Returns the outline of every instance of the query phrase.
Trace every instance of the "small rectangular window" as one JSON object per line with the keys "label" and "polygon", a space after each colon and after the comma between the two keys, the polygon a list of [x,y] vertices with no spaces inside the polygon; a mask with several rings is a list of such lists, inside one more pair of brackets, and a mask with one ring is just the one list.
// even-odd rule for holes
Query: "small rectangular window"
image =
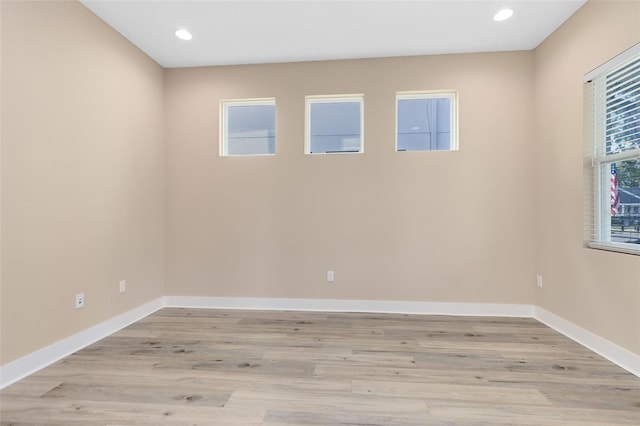
{"label": "small rectangular window", "polygon": [[306,125],[305,154],[346,153],[363,153],[363,95],[340,95],[338,96],[306,96]]}
{"label": "small rectangular window", "polygon": [[456,131],[457,125],[456,108],[456,94],[452,92],[401,92],[396,95],[396,151],[421,151],[444,150],[457,150],[457,140]]}
{"label": "small rectangular window", "polygon": [[276,140],[275,135],[275,118],[276,110],[275,99],[271,98],[264,99],[236,100],[226,100],[221,102],[220,156],[258,155],[275,155]]}
{"label": "small rectangular window", "polygon": [[636,214],[640,205],[640,43],[585,76],[585,97],[588,101],[585,105],[585,121],[591,128],[586,133],[589,137],[585,145],[586,150],[584,175],[585,201],[585,235],[588,246],[601,249],[640,254],[640,219]]}

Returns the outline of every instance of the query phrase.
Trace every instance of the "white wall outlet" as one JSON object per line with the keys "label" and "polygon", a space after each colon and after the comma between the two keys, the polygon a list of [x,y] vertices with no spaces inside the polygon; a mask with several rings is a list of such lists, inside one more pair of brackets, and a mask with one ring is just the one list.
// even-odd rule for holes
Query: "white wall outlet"
{"label": "white wall outlet", "polygon": [[119,292],[122,293],[126,292],[126,280],[120,280],[119,283]]}
{"label": "white wall outlet", "polygon": [[536,283],[538,288],[543,288],[543,279],[541,275],[537,275],[536,279]]}
{"label": "white wall outlet", "polygon": [[327,281],[330,282],[334,282],[334,271],[327,271]]}
{"label": "white wall outlet", "polygon": [[75,299],[75,307],[76,309],[83,308],[84,306],[85,298],[83,293],[78,293],[80,294],[76,294]]}

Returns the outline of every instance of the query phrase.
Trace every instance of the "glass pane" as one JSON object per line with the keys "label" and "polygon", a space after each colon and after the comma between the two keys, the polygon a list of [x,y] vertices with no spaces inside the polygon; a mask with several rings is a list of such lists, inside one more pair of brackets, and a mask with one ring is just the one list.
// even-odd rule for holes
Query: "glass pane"
{"label": "glass pane", "polygon": [[611,163],[610,172],[610,197],[611,203],[610,207],[611,219],[611,241],[625,243],[640,244],[640,158]]}
{"label": "glass pane", "polygon": [[347,102],[318,102],[309,104],[310,112],[310,153],[345,152],[361,152],[361,106],[359,101]]}
{"label": "glass pane", "polygon": [[398,121],[397,150],[402,151],[447,150],[451,149],[450,125],[451,121],[451,98],[427,98],[423,99],[398,99],[397,123]]}
{"label": "glass pane", "polygon": [[244,155],[275,154],[275,105],[233,105],[227,107],[227,151],[228,155]]}
{"label": "glass pane", "polygon": [[438,132],[436,135],[436,145],[435,149],[438,150],[449,150],[451,149],[450,145],[451,139],[450,133],[448,132]]}

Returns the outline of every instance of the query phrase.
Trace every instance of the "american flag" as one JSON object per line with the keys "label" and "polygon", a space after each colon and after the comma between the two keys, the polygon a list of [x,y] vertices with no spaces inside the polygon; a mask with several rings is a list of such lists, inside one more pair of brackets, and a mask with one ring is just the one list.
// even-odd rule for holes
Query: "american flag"
{"label": "american flag", "polygon": [[611,207],[611,215],[614,215],[618,213],[619,201],[618,180],[616,163],[611,163],[610,191]]}

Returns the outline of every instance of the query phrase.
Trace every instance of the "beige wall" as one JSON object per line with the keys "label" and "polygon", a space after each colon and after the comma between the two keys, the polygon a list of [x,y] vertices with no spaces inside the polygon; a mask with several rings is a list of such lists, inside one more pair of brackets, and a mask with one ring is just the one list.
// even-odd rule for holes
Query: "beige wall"
{"label": "beige wall", "polygon": [[[167,169],[167,294],[174,295],[365,299],[466,302],[531,303],[535,285],[533,240],[534,211],[532,113],[533,54],[529,52],[459,55],[166,70]],[[460,151],[394,153],[395,91],[449,89],[459,91]],[[304,95],[337,94],[364,93],[364,154],[304,155]],[[276,97],[277,106],[277,155],[270,157],[218,157],[218,109],[221,98]],[[326,283],[326,270],[335,270],[336,283]]]}
{"label": "beige wall", "polygon": [[[164,263],[163,218],[163,70],[80,4],[75,2],[2,2],[1,34],[2,38],[2,199],[1,360],[4,364],[163,295]],[[87,301],[84,309],[74,310],[75,293],[84,292]],[[119,279],[127,279],[128,291],[122,295],[117,292]]]}
{"label": "beige wall", "polygon": [[582,221],[583,93],[582,77],[587,72],[640,41],[640,1],[589,1],[566,23],[535,50],[536,112],[536,271],[544,277],[545,288],[536,292],[535,304],[554,313],[635,353],[640,355],[640,257],[582,248]]}

